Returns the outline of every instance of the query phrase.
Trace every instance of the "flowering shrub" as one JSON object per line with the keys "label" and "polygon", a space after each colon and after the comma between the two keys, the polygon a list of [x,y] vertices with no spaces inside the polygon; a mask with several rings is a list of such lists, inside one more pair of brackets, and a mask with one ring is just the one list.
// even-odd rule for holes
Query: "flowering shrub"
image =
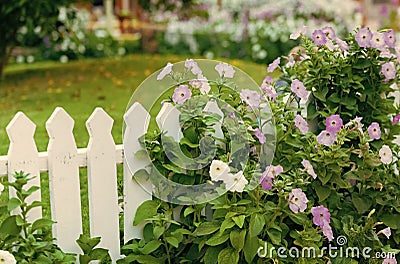
{"label": "flowering shrub", "polygon": [[[398,131],[398,117],[390,93],[398,71],[394,36],[390,30],[384,33],[361,29],[343,39],[336,38],[334,29],[327,27],[312,32],[309,38],[304,28],[292,34],[292,39],[301,36],[303,43],[299,53],[276,59],[268,68],[269,73],[279,69],[284,73],[278,81],[268,76],[263,80],[258,91],[239,86],[233,82],[238,70],[225,63],[218,63],[214,69],[218,74],[217,81],[208,81],[195,61],[187,60],[183,72],[176,72],[173,64],[168,64],[157,76],[158,82],[170,77],[175,81],[170,91],[169,100],[180,112],[182,138],[178,145],[172,145],[173,140],[158,129],[145,135],[142,140],[152,162],[149,175],[140,171],[136,177],[149,177],[156,187],[154,193],[157,198],[143,203],[138,209],[134,224],[148,220],[143,232],[144,239],[132,241],[123,248],[126,258],[119,263],[158,261],[166,262],[243,263],[397,263],[394,254],[399,253],[400,233],[399,229],[400,211],[400,177],[397,170],[399,147],[391,142]],[[215,188],[219,195],[214,199],[199,199],[197,203],[181,203],[181,209],[164,197],[189,195],[163,184],[159,177],[192,186],[206,184]],[[237,127],[236,134],[223,127],[220,137],[213,137],[203,145],[202,138],[217,131],[215,126],[221,118],[228,128]],[[178,148],[189,158],[203,157],[194,167],[179,167]],[[197,106],[203,109],[211,101],[215,101],[223,113],[219,115],[195,110]],[[250,153],[243,153],[240,148],[228,149],[234,137],[247,137],[242,149],[249,149]],[[202,157],[203,149],[217,143],[212,156]],[[272,163],[267,161],[276,150]],[[160,172],[154,177],[154,170]],[[195,193],[200,197],[205,194]]]}
{"label": "flowering shrub", "polygon": [[241,58],[251,59],[257,62],[268,63],[278,56],[287,53],[298,43],[288,38],[290,33],[302,25],[306,25],[311,28],[323,25],[332,25],[340,33],[346,32],[356,24],[357,19],[354,15],[356,7],[352,2],[342,6],[340,0],[332,1],[300,1],[296,0],[276,1],[225,1],[221,10],[215,5],[215,1],[201,0],[202,6],[209,14],[208,18],[194,16],[189,20],[169,19],[166,32],[159,38],[160,44],[160,52],[172,52],[176,53],[189,52],[196,55],[202,55],[208,58],[218,57]]}
{"label": "flowering shrub", "polygon": [[52,30],[48,32],[42,30],[38,27],[31,31],[25,26],[18,31],[18,38],[28,46],[39,47],[39,52],[28,56],[18,55],[15,59],[16,63],[21,63],[25,62],[30,63],[36,60],[46,59],[57,60],[63,63],[82,58],[93,57],[97,58],[111,56],[122,56],[136,48],[139,43],[130,43],[131,47],[121,42],[116,41],[106,29],[96,29],[90,32],[87,28],[90,19],[90,15],[87,11],[78,9],[72,6],[68,7],[63,7],[59,8],[59,14],[56,24]]}

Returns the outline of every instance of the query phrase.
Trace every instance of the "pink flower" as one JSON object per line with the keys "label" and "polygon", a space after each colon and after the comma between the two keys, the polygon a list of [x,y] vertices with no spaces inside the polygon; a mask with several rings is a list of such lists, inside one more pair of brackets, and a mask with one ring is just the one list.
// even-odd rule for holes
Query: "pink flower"
{"label": "pink flower", "polygon": [[348,43],[338,38],[336,38],[336,42],[341,50],[346,51],[348,51],[350,48],[351,47],[347,44]]}
{"label": "pink flower", "polygon": [[298,115],[296,115],[294,120],[295,124],[296,127],[303,133],[307,133],[309,131],[308,124],[304,118],[302,116]]}
{"label": "pink flower", "polygon": [[267,70],[270,74],[272,72],[279,66],[280,62],[280,57],[278,57],[278,58],[274,60],[271,64],[270,63]]}
{"label": "pink flower", "polygon": [[313,177],[313,179],[316,179],[317,177],[316,173],[315,173],[312,165],[311,164],[308,160],[304,160],[300,163],[304,166],[305,172]]}
{"label": "pink flower", "polygon": [[360,47],[367,48],[371,46],[370,42],[372,37],[372,34],[368,28],[361,28],[356,34],[355,38],[357,42]]}
{"label": "pink flower", "polygon": [[191,72],[195,75],[200,75],[202,74],[202,70],[199,67],[197,63],[197,62],[192,59],[186,59],[185,63],[185,67],[189,70],[191,70]]}
{"label": "pink flower", "polygon": [[269,176],[268,176],[261,178],[261,185],[263,189],[263,190],[267,191],[272,189],[273,182],[273,178]]}
{"label": "pink flower", "polygon": [[190,97],[191,99],[192,94],[188,86],[186,85],[179,85],[176,89],[175,87],[174,93],[172,97],[173,102],[177,104],[182,104],[188,100]]}
{"label": "pink flower", "polygon": [[272,189],[273,180],[275,176],[277,176],[283,172],[283,167],[280,165],[275,166],[271,165],[269,166],[267,166],[261,177],[261,179],[260,181],[263,189],[267,191]]}
{"label": "pink flower", "polygon": [[314,30],[313,35],[312,33],[312,38],[314,42],[315,45],[320,46],[324,45],[326,43],[327,39],[326,35],[325,34],[322,30]]}
{"label": "pink flower", "polygon": [[271,166],[267,166],[263,174],[263,176],[267,176],[269,175],[273,177],[277,176],[283,172],[283,167],[280,165],[275,165],[277,166],[269,165]]}
{"label": "pink flower", "polygon": [[324,130],[316,137],[318,143],[326,146],[330,146],[336,141],[337,137],[335,133],[332,133],[328,131]]}
{"label": "pink flower", "polygon": [[370,138],[373,139],[379,140],[381,137],[381,132],[379,124],[376,122],[372,122],[374,123],[371,123],[367,130]]}
{"label": "pink flower", "polygon": [[260,88],[264,93],[265,96],[269,99],[273,101],[275,101],[277,94],[275,88],[271,85],[267,83],[263,82]]}
{"label": "pink flower", "polygon": [[392,152],[389,146],[385,145],[383,145],[379,151],[379,153],[380,159],[383,164],[390,164],[392,162],[392,158],[393,158]]}
{"label": "pink flower", "polygon": [[322,31],[326,36],[328,38],[332,40],[334,40],[336,38],[336,34],[333,28],[329,26],[325,26],[325,27],[321,29]]}
{"label": "pink flower", "polygon": [[220,77],[233,78],[235,71],[232,66],[226,63],[222,62],[215,66],[215,70],[219,73]]}
{"label": "pink flower", "polygon": [[304,212],[307,207],[308,200],[305,193],[299,188],[295,188],[297,189],[294,189],[290,192],[288,200],[289,204],[289,208],[290,208],[292,212],[296,213],[300,212]]}
{"label": "pink flower", "polygon": [[390,227],[388,227],[378,232],[377,235],[382,234],[386,236],[387,238],[388,239],[389,239],[391,235],[391,231]]}
{"label": "pink flower", "polygon": [[400,114],[398,115],[397,115],[393,118],[392,125],[396,125],[400,120]]}
{"label": "pink flower", "polygon": [[392,256],[385,258],[383,262],[381,263],[384,264],[397,264],[397,261],[395,257],[392,258]]}
{"label": "pink flower", "polygon": [[243,89],[240,93],[240,97],[242,100],[244,102],[249,106],[253,108],[257,108],[259,105],[261,101],[261,99],[260,94],[256,91],[248,89]]}
{"label": "pink flower", "polygon": [[394,33],[393,29],[391,29],[389,30],[384,33],[384,39],[387,46],[391,48],[395,48],[396,41],[396,37]]}
{"label": "pink flower", "polygon": [[258,128],[256,128],[254,133],[255,135],[258,139],[261,144],[264,144],[266,142],[266,138],[262,131]]}
{"label": "pink flower", "polygon": [[171,73],[172,71],[173,64],[168,62],[167,64],[161,71],[158,75],[157,78],[158,81],[162,80],[165,76]]}
{"label": "pink flower", "polygon": [[386,80],[390,80],[395,78],[396,76],[396,70],[395,66],[393,62],[387,62],[382,65],[381,73],[385,76]]}
{"label": "pink flower", "polygon": [[306,89],[303,83],[297,79],[294,79],[291,84],[291,91],[295,93],[297,97],[301,98],[302,99],[307,99],[309,94],[309,93]]}
{"label": "pink flower", "polygon": [[273,78],[270,76],[266,76],[263,80],[263,85],[264,83],[271,84],[273,82]]}
{"label": "pink flower", "polygon": [[377,32],[373,33],[373,34],[370,42],[371,46],[377,49],[383,51],[385,47],[385,43],[384,34],[379,32]]}
{"label": "pink flower", "polygon": [[341,128],[343,125],[343,121],[340,117],[339,115],[330,115],[326,120],[326,129],[328,132],[335,133],[339,132]]}
{"label": "pink flower", "polygon": [[320,206],[314,207],[311,210],[311,212],[313,216],[313,223],[318,226],[322,228],[326,222],[328,225],[330,222],[330,213],[328,209],[321,205]]}
{"label": "pink flower", "polygon": [[332,229],[330,225],[328,224],[330,223],[326,223],[324,219],[324,221],[325,223],[322,229],[323,229],[323,233],[327,238],[330,243],[334,238]]}
{"label": "pink flower", "polygon": [[299,38],[300,36],[304,35],[307,31],[307,27],[303,25],[301,28],[300,28],[295,32],[291,34],[290,35],[290,39],[295,40]]}

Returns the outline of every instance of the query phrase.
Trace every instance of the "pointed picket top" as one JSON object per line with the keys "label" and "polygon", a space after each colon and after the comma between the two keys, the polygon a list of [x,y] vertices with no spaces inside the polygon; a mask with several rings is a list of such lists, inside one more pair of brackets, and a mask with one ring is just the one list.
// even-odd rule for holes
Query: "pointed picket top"
{"label": "pointed picket top", "polygon": [[46,124],[46,128],[50,138],[47,150],[48,154],[49,185],[52,220],[56,222],[53,226],[53,236],[57,239],[57,243],[60,248],[66,252],[80,254],[81,250],[76,242],[82,232],[82,221],[79,174],[78,154],[76,144],[73,133],[74,121],[63,108],[57,107],[52,114]]}
{"label": "pointed picket top", "polygon": [[132,180],[132,176],[140,169],[146,168],[150,161],[149,159],[138,158],[135,154],[138,151],[143,149],[139,141],[139,140],[147,131],[150,119],[150,115],[140,103],[135,102],[124,115],[124,119],[126,126],[124,133],[123,143],[124,147],[124,228],[124,241],[127,242],[133,238],[142,238],[144,223],[136,226],[132,226],[132,219],[134,219],[137,209],[144,201],[152,199],[152,185],[150,181],[138,180],[139,179]]}
{"label": "pointed picket top", "polygon": [[112,127],[114,120],[101,108],[96,108],[86,123],[90,138],[87,150],[88,197],[89,203],[90,231],[91,237],[102,237],[101,241],[97,247],[108,249],[113,263],[120,258],[119,225],[119,212],[117,186],[116,150],[114,140],[111,134]]}
{"label": "pointed picket top", "polygon": [[101,107],[97,107],[91,115],[86,122],[86,126],[88,130],[89,135],[92,137],[96,137],[96,135],[101,134],[110,134],[111,132],[114,121]]}
{"label": "pointed picket top", "polygon": [[221,127],[223,120],[224,114],[215,101],[209,101],[203,110],[205,112],[217,114],[220,116],[221,116],[220,121],[220,123],[216,123],[213,127],[215,131],[214,133],[215,137],[220,138],[224,138],[224,134]]}
{"label": "pointed picket top", "polygon": [[[7,133],[10,140],[10,144],[8,152],[8,179],[11,183],[15,180],[14,176],[14,172],[18,171],[22,171],[27,174],[29,174],[33,177],[24,188],[28,189],[33,186],[40,186],[40,178],[39,157],[34,137],[36,126],[24,113],[18,112],[14,117],[6,128]],[[28,214],[28,221],[33,222],[42,216],[42,212],[40,207],[35,207]],[[32,203],[34,201],[41,201],[41,191],[39,190],[30,195],[27,200],[28,204]],[[9,192],[10,197],[16,197],[15,191],[12,187]],[[12,214],[18,214],[20,210],[14,210]]]}
{"label": "pointed picket top", "polygon": [[24,113],[20,112],[18,112],[10,122],[6,128],[7,133],[11,142],[15,142],[16,141],[21,142],[22,139],[22,141],[29,140],[33,137],[35,132],[36,126]]}
{"label": "pointed picket top", "polygon": [[51,139],[52,138],[58,134],[62,134],[64,130],[71,131],[72,131],[74,126],[74,121],[70,115],[61,107],[57,107],[52,114],[46,123],[46,128]]}
{"label": "pointed picket top", "polygon": [[159,113],[156,118],[156,120],[157,124],[161,130],[166,131],[166,136],[170,136],[174,138],[175,139],[178,143],[183,136],[183,135],[181,131],[181,128],[179,120],[180,113],[178,109],[170,103],[164,103]]}

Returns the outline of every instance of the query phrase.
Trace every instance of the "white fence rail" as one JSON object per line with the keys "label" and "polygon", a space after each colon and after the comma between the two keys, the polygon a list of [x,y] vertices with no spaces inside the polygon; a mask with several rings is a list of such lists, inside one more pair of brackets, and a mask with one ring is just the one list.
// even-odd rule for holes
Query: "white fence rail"
{"label": "white fence rail", "polygon": [[[46,124],[46,128],[50,138],[47,152],[38,152],[34,138],[36,126],[26,115],[21,112],[17,113],[6,128],[7,133],[10,140],[10,144],[7,156],[0,156],[0,176],[8,175],[8,180],[13,181],[13,174],[17,171],[23,171],[36,177],[28,184],[40,187],[40,172],[49,172],[49,182],[51,217],[56,222],[53,227],[53,235],[61,249],[70,253],[81,253],[76,241],[82,232],[81,193],[79,168],[87,168],[90,233],[92,237],[98,236],[102,237],[100,246],[109,249],[114,264],[120,257],[120,240],[119,213],[117,182],[117,164],[124,164],[124,241],[142,237],[142,226],[133,226],[133,219],[137,208],[142,202],[151,198],[151,194],[147,193],[139,184],[132,179],[133,173],[147,165],[143,160],[135,160],[134,153],[141,148],[137,139],[144,134],[149,122],[149,115],[140,104],[136,102],[125,115],[126,130],[123,145],[116,145],[111,134],[113,120],[102,108],[96,108],[86,123],[90,138],[87,148],[77,148],[73,134],[74,121],[63,108],[56,108]],[[42,211],[39,207],[29,213],[29,221],[34,221],[42,216]],[[31,196],[31,201],[41,201],[41,192],[36,192]],[[134,161],[130,169],[124,161],[124,152],[127,158]],[[14,191],[9,191],[10,198],[16,195]]]}

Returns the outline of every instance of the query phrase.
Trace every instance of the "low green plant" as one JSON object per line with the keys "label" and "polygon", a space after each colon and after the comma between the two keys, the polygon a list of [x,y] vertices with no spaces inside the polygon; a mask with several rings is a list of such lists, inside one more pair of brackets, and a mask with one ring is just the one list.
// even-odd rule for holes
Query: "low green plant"
{"label": "low green plant", "polygon": [[[28,204],[27,199],[31,194],[39,190],[39,187],[35,186],[25,189],[26,184],[33,178],[22,172],[15,172],[13,182],[4,182],[5,187],[14,189],[16,196],[1,204],[1,208],[6,208],[9,215],[3,221],[0,226],[0,248],[11,252],[15,257],[18,263],[75,263],[76,257],[72,254],[67,254],[61,251],[54,243],[54,239],[52,236],[52,226],[54,223],[51,219],[45,218],[41,218],[32,223],[28,221],[27,216],[33,208],[41,207],[43,203],[36,201]],[[10,213],[17,209],[20,213]]]}

